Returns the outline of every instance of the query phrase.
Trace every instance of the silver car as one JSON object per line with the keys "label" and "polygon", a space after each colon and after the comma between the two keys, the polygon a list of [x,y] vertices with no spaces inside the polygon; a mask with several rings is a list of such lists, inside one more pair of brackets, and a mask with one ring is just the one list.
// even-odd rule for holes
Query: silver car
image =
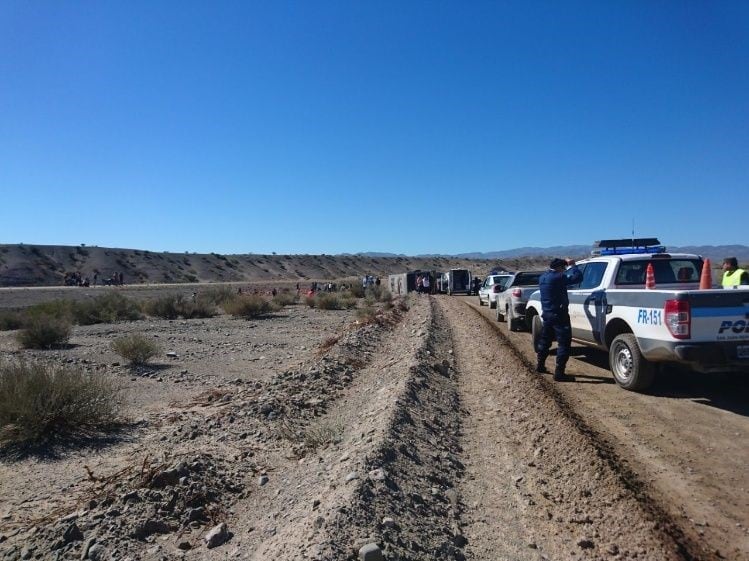
{"label": "silver car", "polygon": [[509,273],[501,273],[487,276],[479,290],[478,296],[480,306],[488,304],[490,308],[495,308],[498,295],[505,287],[509,281],[513,278],[513,274]]}

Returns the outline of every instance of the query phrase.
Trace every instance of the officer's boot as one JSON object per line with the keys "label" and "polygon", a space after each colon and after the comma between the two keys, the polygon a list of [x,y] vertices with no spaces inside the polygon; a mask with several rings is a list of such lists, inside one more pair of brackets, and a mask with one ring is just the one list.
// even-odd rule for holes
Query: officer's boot
{"label": "officer's boot", "polygon": [[545,366],[545,364],[546,356],[539,354],[538,353],[535,371],[542,374],[544,373],[548,373],[548,371]]}
{"label": "officer's boot", "polygon": [[570,376],[565,374],[566,362],[564,362],[557,362],[553,378],[555,382],[556,381],[561,382],[570,381],[574,381],[574,378]]}

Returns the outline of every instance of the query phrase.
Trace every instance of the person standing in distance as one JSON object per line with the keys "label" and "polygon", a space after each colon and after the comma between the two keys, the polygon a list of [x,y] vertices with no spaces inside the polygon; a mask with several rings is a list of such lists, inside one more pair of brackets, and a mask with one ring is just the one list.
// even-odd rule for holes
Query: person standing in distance
{"label": "person standing in distance", "polygon": [[740,285],[749,285],[749,274],[746,270],[738,268],[737,257],[728,257],[723,260],[723,267],[722,288],[734,288]]}
{"label": "person standing in distance", "polygon": [[[557,343],[556,366],[554,376],[554,381],[569,381],[573,379],[565,374],[566,364],[570,355],[571,339],[571,327],[568,309],[569,305],[567,290],[568,286],[579,283],[582,279],[582,273],[571,258],[566,260],[556,258],[551,261],[549,270],[540,276],[539,283],[542,310],[543,326],[537,349],[537,362],[536,371],[540,373],[546,373],[545,361],[549,353],[553,336],[556,335]],[[569,264],[569,270],[564,270]]]}

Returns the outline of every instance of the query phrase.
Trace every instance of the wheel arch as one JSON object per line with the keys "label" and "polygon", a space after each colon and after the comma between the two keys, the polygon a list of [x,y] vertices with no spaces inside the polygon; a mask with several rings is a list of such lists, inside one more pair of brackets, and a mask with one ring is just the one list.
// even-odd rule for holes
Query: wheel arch
{"label": "wheel arch", "polygon": [[633,331],[625,320],[617,318],[607,323],[604,334],[604,342],[607,349],[609,349],[613,341],[618,335],[626,333],[633,333]]}

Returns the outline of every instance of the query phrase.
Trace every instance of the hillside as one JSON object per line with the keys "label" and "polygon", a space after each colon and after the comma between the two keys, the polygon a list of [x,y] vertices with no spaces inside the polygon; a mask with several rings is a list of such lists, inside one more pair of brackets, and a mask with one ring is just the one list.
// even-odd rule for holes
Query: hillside
{"label": "hillside", "polygon": [[[443,271],[452,268],[468,268],[474,275],[484,276],[492,269],[518,270],[545,268],[550,256],[569,256],[583,258],[590,249],[580,245],[543,248],[530,247],[486,253],[472,253],[456,256],[434,255],[414,257],[394,254],[286,255],[239,254],[235,255],[156,252],[143,250],[78,246],[8,244],[0,246],[0,286],[56,286],[64,284],[65,274],[77,272],[92,279],[96,273],[100,282],[116,273],[122,273],[126,284],[166,283],[288,281],[333,280],[370,274],[383,277],[389,274],[417,270]],[[749,263],[749,247],[743,245],[720,246],[668,247],[673,252],[695,253],[711,258],[714,268],[718,268],[723,257],[733,255],[742,263]]]}
{"label": "hillside", "polygon": [[418,258],[401,256],[381,257],[354,255],[270,255],[248,254],[235,255],[180,253],[160,253],[134,249],[120,249],[96,247],[36,245],[0,245],[0,286],[54,286],[64,284],[65,273],[80,272],[83,277],[93,278],[98,273],[99,283],[117,273],[123,273],[125,283],[156,283],[286,281],[330,280],[369,274],[383,277],[389,274],[414,270],[446,270],[452,268],[467,268],[482,276],[495,267],[516,268],[542,266],[522,259],[496,260],[441,257]]}

